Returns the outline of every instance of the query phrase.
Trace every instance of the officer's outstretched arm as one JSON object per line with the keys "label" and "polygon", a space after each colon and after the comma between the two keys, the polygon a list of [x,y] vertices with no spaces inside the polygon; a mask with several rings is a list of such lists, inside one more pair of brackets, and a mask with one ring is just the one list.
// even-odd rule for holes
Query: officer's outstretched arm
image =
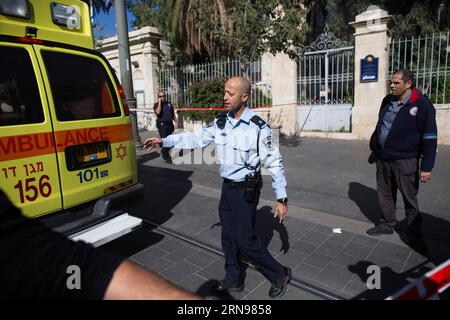
{"label": "officer's outstretched arm", "polygon": [[205,147],[214,141],[216,128],[215,123],[211,123],[210,125],[197,130],[193,132],[188,132],[179,134],[171,135],[167,137],[162,139],[162,147],[173,148],[171,147],[182,149],[192,149],[201,148]]}
{"label": "officer's outstretched arm", "polygon": [[261,162],[264,164],[264,168],[268,170],[271,174],[272,178],[272,185],[273,189],[276,194],[277,199],[287,197],[286,192],[286,185],[285,172],[281,154],[278,147],[274,142],[272,129],[267,125],[260,129],[259,144],[259,153]]}

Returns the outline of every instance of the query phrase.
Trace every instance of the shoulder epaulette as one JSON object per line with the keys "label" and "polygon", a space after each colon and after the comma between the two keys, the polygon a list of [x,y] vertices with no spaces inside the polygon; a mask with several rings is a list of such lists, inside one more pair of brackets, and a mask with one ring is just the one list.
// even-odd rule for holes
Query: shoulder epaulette
{"label": "shoulder epaulette", "polygon": [[227,114],[225,112],[221,112],[220,114],[216,116],[217,121],[216,122],[216,123],[219,128],[219,129],[223,129],[225,127]]}
{"label": "shoulder epaulette", "polygon": [[227,113],[226,112],[223,112],[219,113],[216,117],[216,119],[222,118],[227,116]]}
{"label": "shoulder epaulette", "polygon": [[254,115],[251,119],[252,122],[254,123],[261,129],[266,125],[268,125],[266,121],[265,121],[260,117],[256,115]]}

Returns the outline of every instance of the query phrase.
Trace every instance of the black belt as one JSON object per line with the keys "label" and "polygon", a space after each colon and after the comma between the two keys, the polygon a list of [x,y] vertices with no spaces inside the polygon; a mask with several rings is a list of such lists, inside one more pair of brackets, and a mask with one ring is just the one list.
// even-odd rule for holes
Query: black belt
{"label": "black belt", "polygon": [[245,185],[245,181],[236,182],[226,178],[223,178],[223,182],[226,184],[229,184],[232,188],[235,187],[244,187]]}

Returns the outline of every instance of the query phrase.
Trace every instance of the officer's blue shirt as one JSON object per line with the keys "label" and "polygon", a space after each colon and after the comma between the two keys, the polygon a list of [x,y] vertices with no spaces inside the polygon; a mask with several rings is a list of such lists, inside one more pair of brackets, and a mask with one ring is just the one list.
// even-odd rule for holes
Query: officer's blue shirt
{"label": "officer's blue shirt", "polygon": [[399,102],[394,98],[391,102],[384,116],[383,120],[381,124],[381,129],[379,135],[379,142],[384,149],[384,145],[387,137],[391,129],[393,123],[397,115],[397,114],[400,110],[409,100],[411,96],[411,90],[408,90],[408,92],[404,99],[400,102]]}
{"label": "officer's blue shirt", "polygon": [[[272,178],[272,186],[277,198],[278,199],[286,197],[286,184],[283,162],[278,147],[274,144],[272,130],[267,123],[261,128],[250,120],[255,114],[252,110],[246,107],[239,120],[235,120],[231,111],[227,114],[225,127],[221,130],[217,125],[217,118],[208,126],[195,131],[180,134],[172,135],[162,139],[163,143],[163,147],[186,149],[202,148],[214,142],[216,145],[216,154],[220,164],[220,173],[221,177],[234,181],[239,182],[244,180],[246,175],[255,171],[255,168],[259,170],[259,162],[263,163],[265,168],[270,171]],[[259,146],[259,157],[258,154],[258,144]]]}
{"label": "officer's blue shirt", "polygon": [[[159,116],[157,116],[157,121],[159,122],[170,123],[168,124],[172,123],[172,121],[174,113],[174,109],[170,101],[164,101],[162,104],[161,108],[161,112]],[[157,101],[154,105],[154,110],[156,110],[158,104]]]}

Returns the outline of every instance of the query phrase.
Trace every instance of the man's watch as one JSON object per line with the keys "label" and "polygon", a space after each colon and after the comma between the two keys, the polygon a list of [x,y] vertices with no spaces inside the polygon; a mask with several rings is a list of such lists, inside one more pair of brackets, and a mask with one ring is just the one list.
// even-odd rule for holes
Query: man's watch
{"label": "man's watch", "polygon": [[287,205],[288,201],[288,198],[286,197],[278,199],[277,198],[277,202],[281,203],[285,205]]}

